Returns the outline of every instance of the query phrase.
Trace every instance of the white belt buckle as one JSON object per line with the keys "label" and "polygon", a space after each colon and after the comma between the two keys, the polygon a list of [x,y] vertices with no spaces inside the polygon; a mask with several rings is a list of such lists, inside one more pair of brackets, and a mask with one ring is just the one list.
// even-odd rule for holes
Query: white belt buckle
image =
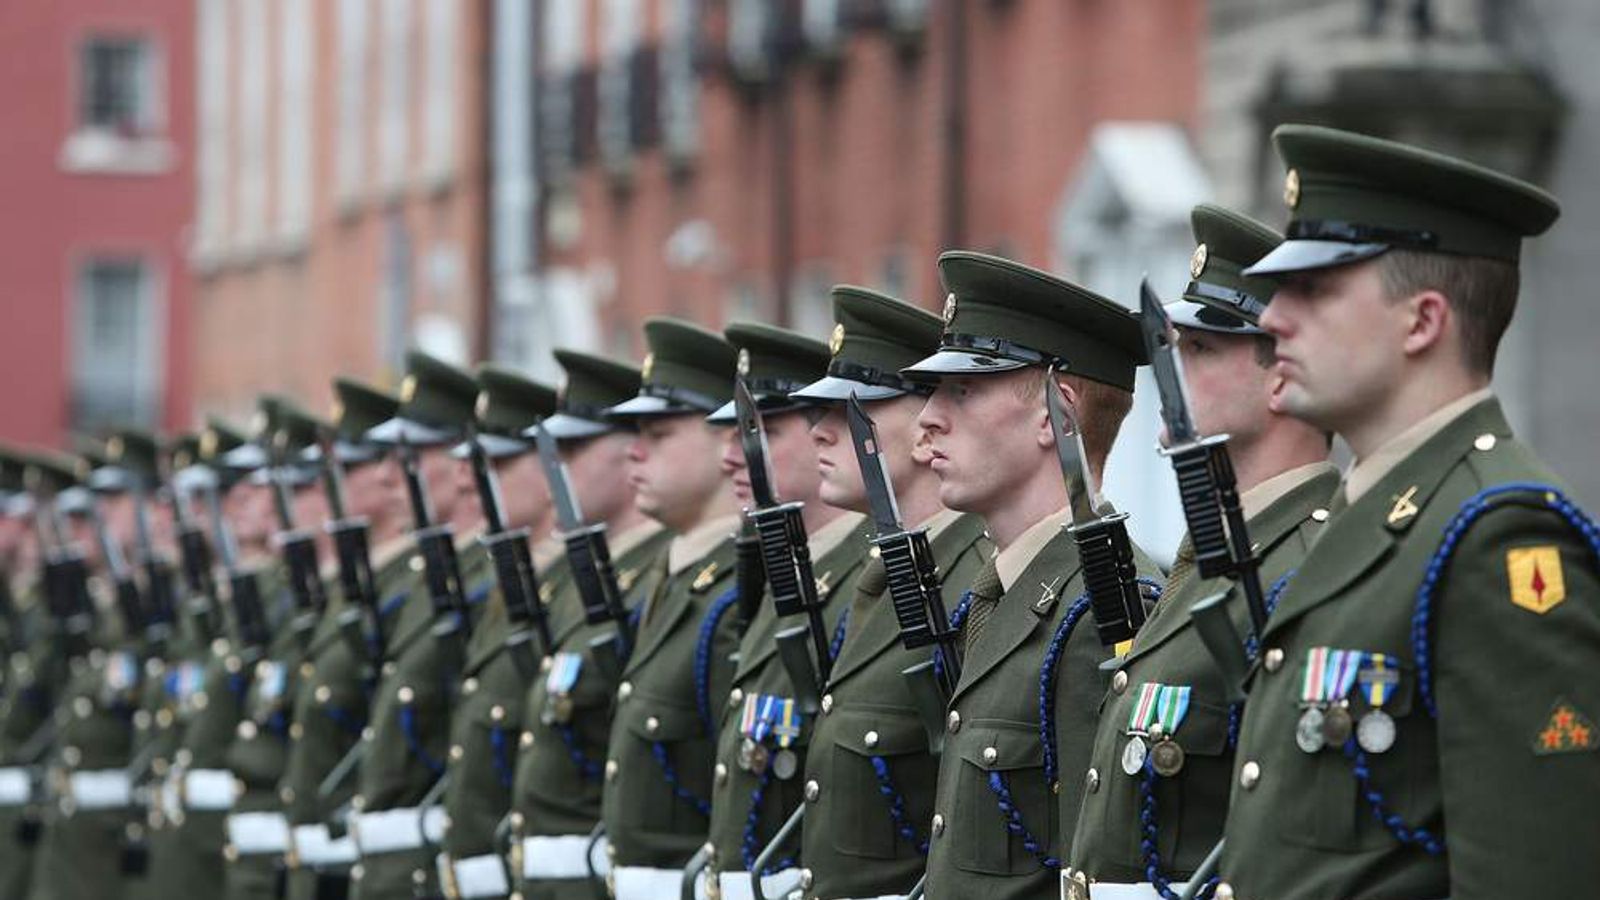
{"label": "white belt buckle", "polygon": [[220,769],[198,769],[185,772],[183,776],[182,796],[185,804],[189,810],[206,811],[226,811],[233,807],[237,794],[236,781],[232,772]]}
{"label": "white belt buckle", "polygon": [[[505,896],[510,890],[503,861],[497,854],[487,854],[451,861],[455,878],[455,883],[460,897],[469,900],[476,898]],[[439,859],[449,861],[448,856],[441,854]]]}
{"label": "white belt buckle", "polygon": [[412,807],[359,814],[351,817],[352,831],[356,845],[363,856],[376,855],[420,848],[424,843],[422,819],[417,808]]}
{"label": "white belt buckle", "polygon": [[98,770],[72,772],[68,777],[69,794],[79,808],[87,810],[96,810],[126,807],[131,803],[131,783],[126,771],[122,769]]}
{"label": "white belt buckle", "polygon": [[327,824],[296,825],[292,830],[291,837],[298,861],[304,866],[336,865],[354,863],[358,855],[353,839],[348,834],[338,839],[331,838]]}
{"label": "white belt buckle", "polygon": [[[615,900],[653,900],[680,896],[684,873],[682,869],[666,869],[626,866],[618,866],[613,871],[615,887]],[[705,876],[703,872],[696,881],[695,897],[705,898]]]}

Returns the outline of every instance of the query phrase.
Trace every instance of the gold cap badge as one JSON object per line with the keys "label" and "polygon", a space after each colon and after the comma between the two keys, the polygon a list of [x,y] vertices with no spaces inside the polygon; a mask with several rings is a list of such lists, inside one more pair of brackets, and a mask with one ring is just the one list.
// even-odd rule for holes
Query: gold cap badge
{"label": "gold cap badge", "polygon": [[480,391],[476,399],[474,407],[475,417],[481,421],[487,418],[491,403],[489,391]]}
{"label": "gold cap badge", "polygon": [[415,374],[408,374],[402,382],[399,397],[400,403],[409,403],[414,399],[417,389],[417,380]]}
{"label": "gold cap badge", "polygon": [[208,459],[214,456],[218,450],[219,437],[216,431],[212,429],[207,429],[202,435],[200,441],[200,453],[202,457]]}
{"label": "gold cap badge", "polygon": [[114,462],[119,461],[123,455],[125,448],[123,438],[119,435],[114,435],[108,439],[106,446],[106,455],[109,461]]}
{"label": "gold cap badge", "polygon": [[737,373],[741,376],[748,376],[750,372],[750,357],[747,349],[741,347],[737,359]]}
{"label": "gold cap badge", "polygon": [[336,425],[342,422],[345,411],[345,407],[341,400],[335,399],[331,405],[329,415],[331,421]]}
{"label": "gold cap badge", "polygon": [[947,295],[943,310],[943,321],[946,327],[949,327],[952,323],[957,311],[957,300],[955,294],[951,293]]}
{"label": "gold cap badge", "polygon": [[831,334],[829,344],[830,354],[837,356],[841,350],[845,339],[845,327],[841,322],[835,325]]}
{"label": "gold cap badge", "polygon": [[251,433],[258,437],[265,433],[269,425],[269,419],[267,413],[263,410],[258,410],[251,419]]}
{"label": "gold cap badge", "polygon": [[1286,173],[1283,192],[1283,199],[1287,207],[1292,209],[1297,208],[1301,193],[1300,178],[1297,170],[1291,169]]}
{"label": "gold cap badge", "polygon": [[1191,257],[1190,264],[1190,273],[1192,279],[1199,279],[1205,270],[1208,260],[1208,248],[1206,244],[1200,243],[1195,249]]}
{"label": "gold cap badge", "polygon": [[641,367],[641,379],[646,382],[650,381],[653,372],[654,362],[654,357],[653,353],[647,353],[643,360]]}

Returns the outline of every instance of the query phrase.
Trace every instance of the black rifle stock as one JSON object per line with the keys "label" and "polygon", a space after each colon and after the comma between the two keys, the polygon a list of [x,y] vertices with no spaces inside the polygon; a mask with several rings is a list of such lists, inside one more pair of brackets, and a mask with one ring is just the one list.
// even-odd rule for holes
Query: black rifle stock
{"label": "black rifle stock", "polygon": [[610,553],[605,523],[595,523],[571,531],[563,535],[569,566],[584,607],[586,620],[590,625],[610,621],[616,623],[620,652],[625,660],[631,653],[635,636],[617,581]]}
{"label": "black rifle stock", "polygon": [[808,541],[801,516],[802,503],[790,502],[748,512],[759,535],[768,588],[777,614],[781,617],[805,614],[816,658],[816,671],[824,684],[831,670],[830,637],[825,623],[813,573]]}
{"label": "black rifle stock", "polygon": [[1084,525],[1071,528],[1083,569],[1085,586],[1101,643],[1109,647],[1131,639],[1147,618],[1144,603],[1139,587],[1131,540],[1127,530],[1127,514],[1120,513],[1100,518]]}

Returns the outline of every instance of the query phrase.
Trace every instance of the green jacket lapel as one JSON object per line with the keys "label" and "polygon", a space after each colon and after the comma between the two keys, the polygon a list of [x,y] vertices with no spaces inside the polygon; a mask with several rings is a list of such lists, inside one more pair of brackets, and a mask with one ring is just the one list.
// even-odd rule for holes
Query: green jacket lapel
{"label": "green jacket lapel", "polygon": [[1063,529],[1051,539],[1005,593],[984,628],[983,635],[964,660],[961,681],[951,701],[959,699],[1042,628],[1053,628],[1058,618],[1057,611],[1063,602],[1070,604],[1076,597],[1062,595],[1075,581],[1081,566],[1073,538]]}

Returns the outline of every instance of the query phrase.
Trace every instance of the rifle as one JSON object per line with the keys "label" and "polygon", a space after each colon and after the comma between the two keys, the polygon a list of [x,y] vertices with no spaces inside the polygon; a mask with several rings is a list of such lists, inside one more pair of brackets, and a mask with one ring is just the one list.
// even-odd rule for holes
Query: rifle
{"label": "rifle", "polygon": [[[349,516],[346,508],[342,466],[336,456],[336,443],[333,435],[325,428],[319,436],[320,472],[332,519],[324,527],[333,540],[339,572],[340,591],[347,607],[339,614],[338,623],[341,634],[375,665],[382,660],[386,652],[386,642],[370,555],[369,524],[364,518]],[[371,644],[367,640],[367,626],[364,620],[370,620]]]}
{"label": "rifle", "polygon": [[529,681],[539,672],[539,660],[552,653],[554,643],[549,626],[547,612],[540,600],[537,574],[531,558],[530,529],[526,526],[513,529],[506,529],[498,483],[482,444],[474,433],[468,435],[468,448],[476,486],[487,525],[487,533],[479,540],[491,557],[512,630],[505,642],[505,647],[520,674]]}
{"label": "rifle", "polygon": [[960,678],[957,632],[951,628],[940,588],[938,571],[925,527],[909,531],[904,526],[875,425],[853,392],[847,403],[846,414],[858,463],[863,476],[869,506],[876,532],[873,542],[884,565],[889,593],[900,628],[902,642],[907,650],[937,644],[944,656],[939,678],[946,698],[953,695]]}
{"label": "rifle", "polygon": [[584,608],[586,622],[591,625],[610,621],[616,623],[617,654],[624,667],[632,649],[635,637],[616,577],[610,553],[605,522],[585,524],[579,501],[572,488],[566,468],[560,457],[556,439],[539,423],[534,426],[537,451],[552,497],[571,572]]}
{"label": "rifle", "polygon": [[311,531],[297,526],[293,511],[293,500],[290,491],[284,435],[281,431],[274,439],[274,452],[267,471],[280,531],[273,537],[285,564],[298,615],[293,627],[304,635],[315,625],[316,617],[326,608],[326,594],[322,583],[315,538]]}
{"label": "rifle", "polygon": [[223,513],[219,486],[213,478],[205,484],[203,491],[216,547],[228,579],[230,604],[233,608],[238,637],[243,649],[252,654],[261,652],[270,639],[257,573],[240,567],[238,557],[237,544]]}
{"label": "rifle", "polygon": [[90,648],[95,618],[95,608],[88,586],[89,571],[87,561],[82,551],[65,541],[66,530],[55,495],[40,498],[34,521],[43,560],[43,580],[46,602],[52,617],[57,622],[66,655],[70,658],[85,655]]}
{"label": "rifle", "polygon": [[157,553],[154,548],[148,506],[150,497],[144,484],[137,484],[133,487],[138,554],[146,577],[145,633],[155,655],[162,656],[176,618],[176,575],[170,561]]}
{"label": "rifle", "polygon": [[435,620],[433,635],[454,657],[453,665],[447,660],[446,671],[456,671],[464,659],[470,622],[461,584],[460,568],[451,526],[447,523],[435,525],[422,477],[417,451],[403,434],[398,450],[413,512],[415,529],[413,534],[424,562],[424,574]]}
{"label": "rifle", "polygon": [[1081,429],[1058,384],[1056,367],[1050,366],[1045,375],[1046,404],[1074,524],[1068,530],[1074,537],[1083,569],[1085,585],[1102,645],[1113,646],[1132,639],[1147,617],[1138,583],[1126,513],[1108,513],[1095,485],[1083,444]]}
{"label": "rifle", "polygon": [[736,624],[741,635],[747,630],[757,611],[764,588],[766,576],[760,541],[752,520],[747,516],[741,518],[740,528],[735,538],[735,580],[737,601]]}
{"label": "rifle", "polygon": [[193,520],[188,505],[190,496],[174,472],[168,479],[171,508],[173,512],[178,549],[187,593],[186,610],[201,640],[209,643],[216,634],[217,588],[213,572],[214,560],[202,526]]}
{"label": "rifle", "polygon": [[801,614],[806,616],[816,658],[817,683],[826,683],[831,667],[830,636],[822,616],[822,605],[817,593],[802,515],[803,503],[798,501],[784,503],[776,495],[761,414],[744,378],[740,377],[735,384],[735,405],[742,448],[745,456],[755,509],[745,511],[759,537],[768,586],[777,613],[781,618]]}
{"label": "rifle", "polygon": [[114,588],[116,604],[126,630],[130,635],[138,633],[147,627],[141,594],[134,572],[128,564],[118,543],[111,534],[97,502],[90,509],[93,529]]}

